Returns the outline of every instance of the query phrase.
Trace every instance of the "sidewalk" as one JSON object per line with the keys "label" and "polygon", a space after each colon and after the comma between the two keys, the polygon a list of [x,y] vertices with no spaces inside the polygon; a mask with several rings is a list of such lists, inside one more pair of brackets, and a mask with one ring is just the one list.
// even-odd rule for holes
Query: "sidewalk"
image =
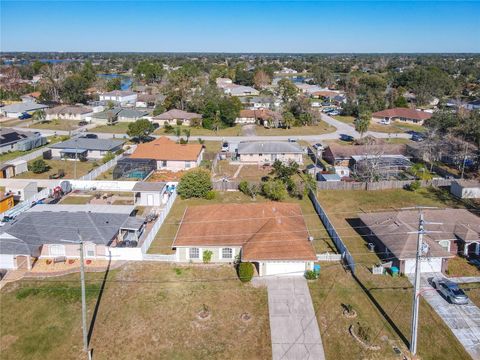
{"label": "sidewalk", "polygon": [[302,360],[306,359],[315,360],[324,360],[325,358],[323,347],[316,316],[306,280],[302,277],[272,277],[265,280],[267,286],[270,324],[272,347],[272,356],[273,360]]}

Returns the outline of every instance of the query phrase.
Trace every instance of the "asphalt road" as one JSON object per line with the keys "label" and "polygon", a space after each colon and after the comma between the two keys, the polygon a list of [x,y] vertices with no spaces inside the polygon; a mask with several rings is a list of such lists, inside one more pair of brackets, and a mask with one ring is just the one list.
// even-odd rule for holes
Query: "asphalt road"
{"label": "asphalt road", "polygon": [[[336,128],[336,131],[324,134],[301,135],[291,136],[293,135],[277,136],[258,136],[249,128],[245,129],[244,134],[246,135],[238,136],[191,136],[190,139],[195,140],[200,138],[206,141],[232,141],[271,140],[287,140],[291,138],[307,141],[312,143],[323,140],[332,140],[339,139],[341,134],[349,135],[355,138],[360,138],[360,134],[351,126],[335,119],[325,114],[321,114],[321,119],[330,125]],[[94,128],[92,131],[88,131],[91,126],[90,124],[78,130],[72,131],[66,131],[28,128],[29,131],[37,131],[46,136],[59,135],[69,135],[83,130],[84,129],[90,133],[97,134],[99,138],[126,138],[127,134],[103,133],[95,133]],[[403,133],[393,134],[369,131],[363,135],[369,135],[378,138],[410,138],[411,134]],[[177,136],[169,136],[169,138],[176,140]],[[18,127],[17,130],[26,130],[26,129]]]}

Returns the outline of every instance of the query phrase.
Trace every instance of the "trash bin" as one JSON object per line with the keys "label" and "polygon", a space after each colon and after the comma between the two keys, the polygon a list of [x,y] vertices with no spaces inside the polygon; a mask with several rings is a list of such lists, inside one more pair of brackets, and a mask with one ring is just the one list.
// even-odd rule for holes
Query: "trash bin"
{"label": "trash bin", "polygon": [[317,274],[321,273],[320,272],[321,266],[319,264],[315,264],[314,267],[314,272]]}
{"label": "trash bin", "polygon": [[396,267],[394,266],[390,268],[390,271],[392,275],[392,277],[397,277],[399,274],[399,269]]}
{"label": "trash bin", "polygon": [[375,250],[375,244],[373,243],[368,243],[368,248],[370,252],[374,252]]}

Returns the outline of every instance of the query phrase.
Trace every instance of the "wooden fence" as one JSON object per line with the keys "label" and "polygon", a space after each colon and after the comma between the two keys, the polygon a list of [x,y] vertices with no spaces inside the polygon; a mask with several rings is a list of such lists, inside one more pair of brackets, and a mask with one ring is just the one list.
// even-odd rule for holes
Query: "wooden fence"
{"label": "wooden fence", "polygon": [[[407,180],[403,181],[393,180],[386,180],[388,181],[370,182],[349,182],[341,181],[333,182],[321,181],[317,182],[317,189],[320,190],[376,190],[397,189],[401,189],[410,184],[416,180]],[[434,179],[432,180],[426,180],[420,181],[422,187],[433,186],[435,187],[450,186],[453,180],[449,179]]]}

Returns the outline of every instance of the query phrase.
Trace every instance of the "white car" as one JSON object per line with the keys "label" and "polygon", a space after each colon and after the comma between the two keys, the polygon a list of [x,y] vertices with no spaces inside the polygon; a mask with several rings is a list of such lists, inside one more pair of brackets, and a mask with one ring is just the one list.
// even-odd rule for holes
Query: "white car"
{"label": "white car", "polygon": [[229,146],[228,142],[223,142],[222,145],[221,151],[224,152],[228,152],[229,150]]}

